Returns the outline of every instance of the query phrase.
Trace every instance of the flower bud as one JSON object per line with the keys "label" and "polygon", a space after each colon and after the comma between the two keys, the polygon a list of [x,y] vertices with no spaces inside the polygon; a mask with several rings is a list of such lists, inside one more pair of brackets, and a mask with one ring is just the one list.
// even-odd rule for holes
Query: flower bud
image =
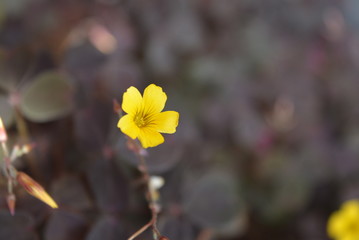
{"label": "flower bud", "polygon": [[159,176],[151,176],[149,182],[149,190],[152,197],[154,201],[158,201],[160,197],[160,194],[158,190],[163,186],[165,182],[163,178]]}
{"label": "flower bud", "polygon": [[15,212],[15,208],[16,198],[14,194],[9,194],[7,197],[7,202],[9,210],[12,216],[14,216]]}
{"label": "flower bud", "polygon": [[30,152],[34,147],[34,144],[26,144],[22,146],[21,151],[22,154],[26,154]]}
{"label": "flower bud", "polygon": [[24,189],[31,195],[37,198],[47,204],[51,207],[54,208],[58,208],[58,206],[55,201],[51,198],[41,185],[39,184],[34,180],[26,174],[22,172],[18,172],[17,175],[17,180]]}

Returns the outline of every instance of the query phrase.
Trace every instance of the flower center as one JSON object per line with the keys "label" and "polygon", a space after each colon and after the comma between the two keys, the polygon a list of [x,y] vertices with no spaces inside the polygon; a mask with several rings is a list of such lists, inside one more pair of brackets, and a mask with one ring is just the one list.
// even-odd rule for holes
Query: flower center
{"label": "flower center", "polygon": [[145,124],[146,126],[146,123],[143,116],[140,114],[138,114],[134,117],[134,121],[136,125],[140,128],[144,126]]}

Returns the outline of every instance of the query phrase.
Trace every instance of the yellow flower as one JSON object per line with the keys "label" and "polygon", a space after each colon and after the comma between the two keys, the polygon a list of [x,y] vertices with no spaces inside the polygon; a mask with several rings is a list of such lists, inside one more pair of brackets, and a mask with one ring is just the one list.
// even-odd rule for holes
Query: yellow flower
{"label": "yellow flower", "polygon": [[328,235],[332,238],[336,240],[359,240],[359,201],[355,200],[351,200],[344,203],[339,210],[333,213],[330,217],[328,221],[327,229]]}
{"label": "yellow flower", "polygon": [[154,147],[164,142],[164,139],[161,133],[175,133],[179,118],[179,113],[174,111],[169,111],[161,112],[165,105],[167,98],[166,94],[163,92],[161,87],[151,84],[145,89],[142,97],[139,91],[134,86],[127,89],[123,96],[122,110],[128,114],[120,119],[117,126],[120,128],[123,133],[134,139],[138,138],[144,148]]}

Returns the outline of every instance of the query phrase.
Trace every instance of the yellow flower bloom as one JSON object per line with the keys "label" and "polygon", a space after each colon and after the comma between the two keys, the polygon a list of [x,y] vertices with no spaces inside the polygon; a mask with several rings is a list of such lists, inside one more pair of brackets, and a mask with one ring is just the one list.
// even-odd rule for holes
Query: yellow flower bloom
{"label": "yellow flower bloom", "polygon": [[166,94],[163,92],[161,87],[151,84],[145,89],[142,97],[139,91],[134,86],[127,89],[123,96],[122,110],[128,114],[120,119],[117,126],[120,128],[123,133],[134,139],[138,138],[144,148],[154,147],[164,142],[164,139],[161,133],[175,133],[179,118],[179,113],[174,111],[169,111],[161,112],[165,105],[167,98]]}
{"label": "yellow flower bloom", "polygon": [[355,200],[351,200],[344,203],[339,210],[333,213],[330,217],[328,221],[327,229],[328,235],[332,238],[336,240],[355,240],[359,239],[359,201]]}

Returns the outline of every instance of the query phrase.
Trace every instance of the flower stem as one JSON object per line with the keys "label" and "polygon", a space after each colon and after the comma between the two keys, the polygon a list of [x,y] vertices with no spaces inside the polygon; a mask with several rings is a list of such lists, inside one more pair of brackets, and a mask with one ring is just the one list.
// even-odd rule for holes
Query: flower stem
{"label": "flower stem", "polygon": [[4,155],[5,158],[9,157],[9,152],[6,142],[1,142],[1,145]]}
{"label": "flower stem", "polygon": [[[19,133],[21,137],[24,142],[30,142],[29,130],[28,129],[26,122],[18,108],[16,106],[15,110],[15,114],[16,126]],[[32,154],[30,153],[25,157],[26,161],[26,162],[29,167],[32,174],[38,178],[39,178],[39,173],[36,167],[35,160]]]}
{"label": "flower stem", "polygon": [[2,163],[3,171],[6,177],[9,179],[9,173],[8,169],[9,163],[9,152],[8,147],[6,142],[1,142],[1,146],[4,156],[2,160]]}
{"label": "flower stem", "polygon": [[137,153],[138,159],[139,157],[140,162],[138,166],[138,170],[142,173],[142,177],[146,185],[146,189],[145,191],[146,197],[148,204],[148,208],[150,209],[151,213],[152,216],[150,221],[132,235],[128,240],[132,240],[138,236],[150,227],[152,227],[153,234],[154,240],[158,240],[160,238],[161,234],[157,227],[157,221],[159,210],[160,209],[153,195],[150,190],[150,176],[148,170],[148,169],[145,158],[142,153]]}

